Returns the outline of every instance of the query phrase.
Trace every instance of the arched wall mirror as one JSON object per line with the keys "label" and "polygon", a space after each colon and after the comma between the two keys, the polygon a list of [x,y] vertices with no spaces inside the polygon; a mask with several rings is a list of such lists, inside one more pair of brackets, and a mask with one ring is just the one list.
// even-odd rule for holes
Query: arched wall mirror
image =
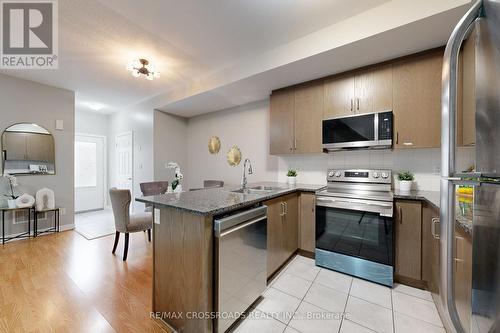
{"label": "arched wall mirror", "polygon": [[44,128],[36,124],[28,123],[19,123],[8,127],[3,133],[1,138],[2,144],[2,165],[3,173],[7,174],[18,175],[46,174],[51,175],[55,174],[55,152],[54,139],[51,133]]}

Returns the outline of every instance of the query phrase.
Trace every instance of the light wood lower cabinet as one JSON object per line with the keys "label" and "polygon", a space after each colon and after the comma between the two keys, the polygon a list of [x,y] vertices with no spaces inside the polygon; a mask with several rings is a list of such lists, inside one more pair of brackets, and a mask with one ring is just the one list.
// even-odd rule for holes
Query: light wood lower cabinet
{"label": "light wood lower cabinet", "polygon": [[299,248],[304,251],[314,253],[315,249],[315,211],[316,197],[314,193],[302,193],[300,196],[300,206],[299,213],[300,211],[299,230]]}
{"label": "light wood lower cabinet", "polygon": [[298,205],[299,203],[298,194],[292,194],[280,197],[264,202],[268,208],[267,217],[267,275],[269,277],[275,273],[296,251],[298,247]]}
{"label": "light wood lower cabinet", "polygon": [[396,237],[395,242],[396,246],[395,261],[395,272],[398,278],[409,279],[416,281],[421,281],[422,275],[421,267],[422,263],[421,251],[422,231],[422,207],[420,201],[401,201],[395,202],[395,233]]}
{"label": "light wood lower cabinet", "polygon": [[455,302],[456,308],[463,326],[468,333],[470,329],[471,317],[471,300],[472,278],[472,241],[470,235],[466,233],[460,228],[455,228],[455,240],[454,263],[455,275],[454,284]]}
{"label": "light wood lower cabinet", "polygon": [[439,235],[439,210],[435,207],[427,203],[424,203],[422,209],[422,280],[427,282],[427,287],[432,293],[439,294],[440,268],[440,256],[439,252],[440,248]]}

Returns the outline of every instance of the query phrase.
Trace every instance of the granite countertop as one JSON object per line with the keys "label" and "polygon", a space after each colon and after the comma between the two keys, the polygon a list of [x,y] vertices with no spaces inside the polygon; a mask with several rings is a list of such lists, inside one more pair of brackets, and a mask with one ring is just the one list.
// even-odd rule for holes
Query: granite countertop
{"label": "granite countertop", "polygon": [[[395,200],[396,199],[418,200],[426,201],[434,206],[439,209],[440,207],[440,191],[427,191],[413,190],[410,192],[402,192],[396,189],[393,190]],[[472,232],[472,203],[464,203],[457,195],[456,202],[456,210],[455,214],[456,218],[456,226],[470,235]]]}
{"label": "granite countertop", "polygon": [[230,186],[219,188],[211,188],[194,191],[136,198],[136,201],[151,204],[156,207],[171,207],[187,211],[194,214],[209,215],[216,215],[228,212],[245,207],[280,196],[299,191],[302,192],[315,192],[326,187],[326,185],[304,184],[289,185],[285,183],[269,182],[260,182],[246,185],[248,188],[261,185],[276,187],[280,188],[276,190],[257,193],[236,193],[231,191],[240,188],[239,186]]}

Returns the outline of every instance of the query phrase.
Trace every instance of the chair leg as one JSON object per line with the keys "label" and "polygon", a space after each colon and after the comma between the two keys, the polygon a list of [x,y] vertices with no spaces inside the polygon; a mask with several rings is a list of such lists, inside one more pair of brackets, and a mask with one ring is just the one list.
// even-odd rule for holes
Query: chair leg
{"label": "chair leg", "polygon": [[124,248],[123,261],[126,261],[128,252],[129,238],[129,233],[125,233],[125,243]]}
{"label": "chair leg", "polygon": [[114,244],[112,252],[114,254],[116,250],[119,240],[120,232],[116,231],[115,236]]}
{"label": "chair leg", "polygon": [[151,229],[149,229],[147,230],[148,236],[148,241],[151,242]]}

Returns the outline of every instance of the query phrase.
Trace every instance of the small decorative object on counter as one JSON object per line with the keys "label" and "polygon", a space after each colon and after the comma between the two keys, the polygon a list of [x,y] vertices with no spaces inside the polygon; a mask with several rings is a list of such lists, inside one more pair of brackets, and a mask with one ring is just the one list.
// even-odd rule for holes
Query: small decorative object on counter
{"label": "small decorative object on counter", "polygon": [[410,192],[414,179],[414,174],[409,171],[402,171],[398,173],[399,184],[399,188],[401,192]]}
{"label": "small decorative object on counter", "polygon": [[32,207],[35,203],[35,198],[32,196],[28,194],[23,194],[16,199],[15,202],[18,208],[23,208]]}
{"label": "small decorative object on counter", "polygon": [[45,188],[38,190],[35,196],[36,208],[37,211],[43,211],[48,210],[55,209],[55,198],[54,191],[50,189],[46,188]]}
{"label": "small decorative object on counter", "polygon": [[171,168],[175,169],[174,179],[171,183],[171,187],[170,185],[169,188],[168,192],[171,193],[171,192],[178,193],[182,192],[182,186],[179,182],[183,179],[183,175],[181,172],[179,165],[175,162],[171,162],[167,163],[166,168]]}
{"label": "small decorative object on counter", "polygon": [[293,169],[289,169],[287,173],[288,183],[288,184],[293,185],[295,185],[296,184],[297,170]]}
{"label": "small decorative object on counter", "polygon": [[208,148],[208,149],[211,154],[217,154],[220,150],[221,144],[220,140],[218,136],[213,136],[209,139]]}
{"label": "small decorative object on counter", "polygon": [[4,194],[4,196],[8,198],[7,202],[9,208],[16,208],[16,199],[19,197],[15,195],[14,188],[18,186],[17,178],[14,176],[8,174],[4,174],[3,176],[8,182],[10,190],[10,194]]}
{"label": "small decorative object on counter", "polygon": [[242,154],[240,149],[235,145],[231,147],[227,154],[227,161],[230,166],[236,166],[240,164],[242,158]]}

